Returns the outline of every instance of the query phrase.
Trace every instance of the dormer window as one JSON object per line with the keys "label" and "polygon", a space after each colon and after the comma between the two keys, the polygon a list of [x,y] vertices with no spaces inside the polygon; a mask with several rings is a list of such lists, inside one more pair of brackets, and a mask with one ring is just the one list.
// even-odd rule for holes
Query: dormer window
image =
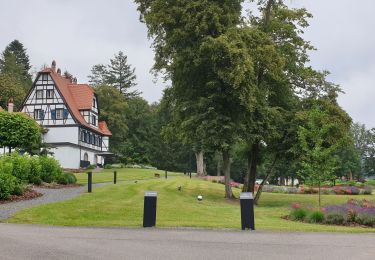
{"label": "dormer window", "polygon": [[94,97],[93,102],[93,107],[96,108],[97,108],[96,99]]}
{"label": "dormer window", "polygon": [[96,117],[94,114],[92,117],[92,123],[91,121],[92,125],[96,126],[97,125],[96,121]]}

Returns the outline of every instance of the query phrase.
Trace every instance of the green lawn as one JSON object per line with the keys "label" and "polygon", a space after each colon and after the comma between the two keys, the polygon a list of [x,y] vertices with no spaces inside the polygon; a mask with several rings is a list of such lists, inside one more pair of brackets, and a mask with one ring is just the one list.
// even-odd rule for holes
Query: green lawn
{"label": "green lawn", "polygon": [[[142,226],[143,208],[143,195],[145,190],[153,190],[158,191],[157,220],[157,227],[195,227],[218,228],[240,228],[240,210],[238,201],[228,201],[223,198],[224,185],[223,185],[186,177],[176,177],[167,179],[142,180],[137,183],[132,182],[125,182],[115,185],[111,184],[100,188],[95,188],[91,194],[86,193],[79,197],[68,201],[39,206],[21,211],[7,221],[11,223],[24,223],[71,226],[115,226],[138,227]],[[288,214],[291,203],[296,202],[317,205],[317,195],[296,195],[263,193],[260,205],[255,208],[257,230],[308,231],[362,232],[375,232],[375,228],[344,227],[302,223],[283,220],[279,217]],[[350,196],[324,195],[323,204],[340,203],[345,202]],[[204,197],[203,202],[198,202],[195,197],[201,193]],[[360,199],[365,197],[374,200],[375,196],[355,196],[354,198]],[[177,186],[182,186],[182,191],[177,190]],[[241,191],[234,189],[237,195]]]}
{"label": "green lawn", "polygon": [[[165,172],[160,170],[141,169],[131,168],[122,168],[118,169],[106,169],[100,172],[93,172],[93,183],[113,182],[114,171],[117,171],[117,181],[141,180],[148,179],[155,179],[154,174],[159,173],[161,178],[165,178]],[[77,183],[82,184],[87,184],[88,176],[87,178],[87,173],[78,173],[74,175],[76,175],[77,179]],[[179,176],[184,175],[180,173],[168,172],[168,176]]]}

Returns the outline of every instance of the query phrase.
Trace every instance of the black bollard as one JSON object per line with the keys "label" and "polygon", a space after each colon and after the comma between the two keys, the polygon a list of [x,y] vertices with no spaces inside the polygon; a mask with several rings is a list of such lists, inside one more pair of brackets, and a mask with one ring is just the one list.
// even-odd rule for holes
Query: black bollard
{"label": "black bollard", "polygon": [[118,183],[117,182],[117,171],[114,171],[114,184]]}
{"label": "black bollard", "polygon": [[88,193],[91,193],[92,191],[92,172],[88,172],[87,175],[88,173]]}
{"label": "black bollard", "polygon": [[165,179],[167,179],[168,178],[167,171],[166,169],[165,171]]}
{"label": "black bollard", "polygon": [[143,227],[152,227],[156,225],[156,217],[157,197],[157,192],[151,191],[146,191],[144,195],[144,210],[143,223]]}
{"label": "black bollard", "polygon": [[249,229],[251,230],[255,230],[254,217],[254,208],[253,197],[252,193],[246,192],[240,194],[240,198],[241,216],[241,222],[242,230]]}
{"label": "black bollard", "polygon": [[191,180],[192,175],[190,171],[189,174]]}

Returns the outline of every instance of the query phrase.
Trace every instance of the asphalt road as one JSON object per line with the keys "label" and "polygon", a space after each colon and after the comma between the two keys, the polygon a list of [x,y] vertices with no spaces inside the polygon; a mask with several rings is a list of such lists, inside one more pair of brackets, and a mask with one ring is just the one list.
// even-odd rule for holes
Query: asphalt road
{"label": "asphalt road", "polygon": [[216,259],[344,259],[375,259],[375,234],[310,233],[247,232],[228,230],[223,231],[191,229],[160,229],[88,228],[58,227],[0,224],[0,259]]}

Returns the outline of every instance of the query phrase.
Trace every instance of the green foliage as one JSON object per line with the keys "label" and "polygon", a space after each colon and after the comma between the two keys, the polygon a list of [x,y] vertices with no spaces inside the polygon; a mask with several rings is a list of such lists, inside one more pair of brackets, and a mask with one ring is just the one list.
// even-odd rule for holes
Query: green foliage
{"label": "green foliage", "polygon": [[331,213],[326,216],[325,221],[326,224],[343,225],[345,222],[346,221],[343,215],[338,213]]}
{"label": "green foliage", "polygon": [[10,147],[14,148],[18,148],[31,149],[40,146],[41,138],[41,129],[37,123],[32,119],[23,113],[14,113],[0,112],[0,146]]}
{"label": "green foliage", "polygon": [[49,183],[53,182],[58,180],[58,178],[62,173],[62,169],[58,161],[53,158],[44,156],[39,156],[39,160],[41,167],[41,177],[42,181]]}
{"label": "green foliage", "polygon": [[41,174],[42,172],[42,168],[40,160],[40,157],[34,157],[34,156],[29,158],[28,162],[30,166],[30,172],[28,178],[28,182],[36,185],[40,185],[42,182]]}
{"label": "green foliage", "polygon": [[127,57],[122,51],[119,51],[118,54],[115,54],[114,58],[110,60],[110,64],[106,65],[100,64],[94,65],[91,71],[92,75],[89,76],[90,82],[92,84],[95,86],[104,85],[108,85],[113,87],[120,91],[125,97],[137,97],[140,93],[136,90],[131,91],[130,89],[136,85],[135,79],[136,81],[135,69],[128,64]]}
{"label": "green foliage", "polygon": [[14,109],[16,110],[20,108],[22,102],[26,94],[26,93],[22,84],[13,74],[7,73],[0,73],[0,106],[5,109],[7,108],[9,98],[13,98],[14,103],[15,107]]}
{"label": "green foliage", "polygon": [[127,116],[125,112],[128,106],[127,102],[124,96],[116,89],[110,86],[106,85],[102,85],[95,88],[95,91],[98,96],[100,111],[99,121],[106,121],[107,124],[112,133],[113,134],[109,140],[111,149],[114,153],[120,153],[123,142],[125,140],[128,129],[127,122]]}
{"label": "green foliage", "polygon": [[375,227],[375,217],[370,215],[365,214],[361,214],[357,216],[356,221],[360,224],[371,227]]}
{"label": "green foliage", "polygon": [[68,185],[69,184],[75,184],[77,181],[77,179],[75,175],[71,173],[62,173],[62,174],[58,176],[57,181],[58,184]]}
{"label": "green foliage", "polygon": [[0,199],[4,200],[9,199],[10,196],[16,193],[17,193],[17,188],[20,184],[18,182],[17,178],[9,174],[0,172]]}
{"label": "green foliage", "polygon": [[291,211],[289,216],[291,220],[296,220],[301,221],[305,220],[306,217],[308,213],[306,209],[300,208],[295,208],[297,209],[292,209],[292,211]]}
{"label": "green foliage", "polygon": [[314,211],[309,213],[307,218],[310,223],[321,223],[323,222],[325,217],[324,216],[323,212],[319,211]]}

